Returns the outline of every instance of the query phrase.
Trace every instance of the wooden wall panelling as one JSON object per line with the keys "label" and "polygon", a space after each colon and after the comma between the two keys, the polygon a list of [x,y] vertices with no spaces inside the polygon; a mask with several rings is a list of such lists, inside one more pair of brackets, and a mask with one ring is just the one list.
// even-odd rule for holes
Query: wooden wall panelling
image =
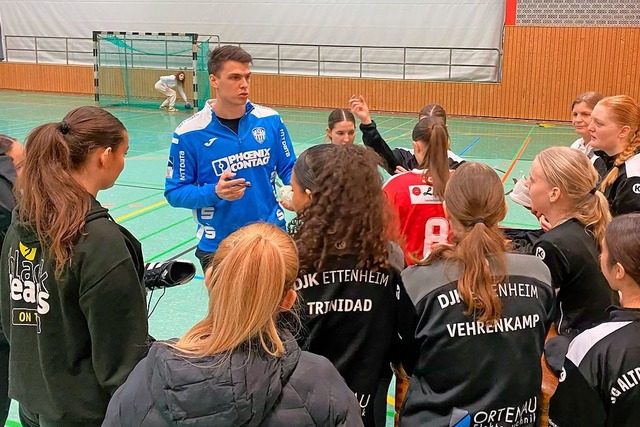
{"label": "wooden wall panelling", "polygon": [[[442,104],[450,115],[455,115],[552,120],[569,120],[571,101],[581,92],[593,90],[609,95],[625,93],[640,101],[640,79],[638,75],[640,60],[640,27],[534,27],[510,26],[505,28],[502,82],[496,83],[437,82],[253,74],[252,101],[269,105],[314,108],[345,108],[351,94],[364,94],[372,110],[403,112],[414,114],[426,104],[433,102]],[[33,64],[0,63],[0,89],[6,89],[93,94],[92,67]],[[130,70],[130,79],[137,82],[141,96],[156,98],[160,95],[152,88],[163,70]],[[109,82],[115,91],[122,91],[115,76]],[[186,88],[189,95],[192,87],[189,74]]]}

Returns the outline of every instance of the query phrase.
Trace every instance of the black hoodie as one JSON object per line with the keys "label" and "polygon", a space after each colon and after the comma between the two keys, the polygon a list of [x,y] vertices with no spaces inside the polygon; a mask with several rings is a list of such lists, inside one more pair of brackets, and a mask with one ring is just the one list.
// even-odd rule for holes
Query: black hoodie
{"label": "black hoodie", "polygon": [[141,284],[143,268],[140,244],[129,232],[114,222],[103,207],[93,198],[84,229],[74,248],[70,266],[65,269],[60,278],[55,278],[53,258],[42,247],[32,229],[17,222],[16,213],[5,238],[0,265],[0,296],[2,325],[11,347],[9,395],[30,411],[53,424],[73,422],[89,425],[98,423],[103,419],[110,397],[125,380],[135,365],[146,353],[148,328],[144,289]]}

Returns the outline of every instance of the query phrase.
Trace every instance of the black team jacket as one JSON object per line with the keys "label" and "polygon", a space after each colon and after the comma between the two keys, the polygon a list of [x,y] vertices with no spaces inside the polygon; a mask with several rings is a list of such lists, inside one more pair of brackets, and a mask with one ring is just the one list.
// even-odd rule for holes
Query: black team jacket
{"label": "black team jacket", "polygon": [[466,307],[457,290],[457,281],[463,271],[459,263],[439,261],[430,265],[409,267],[401,275],[419,316],[416,337],[420,345],[420,353],[400,415],[400,425],[407,427],[419,426],[530,427],[539,425],[540,391],[542,376],[540,360],[546,335],[553,319],[555,300],[549,270],[540,260],[531,255],[507,254],[507,280],[495,286],[502,303],[502,316],[493,324],[479,322],[471,315],[465,315]]}
{"label": "black team jacket", "polygon": [[[614,182],[606,188],[604,193],[609,203],[612,215],[616,216],[628,213],[640,212],[640,152],[629,159],[620,166],[618,176]],[[606,176],[613,167],[617,156],[609,156],[602,151],[598,150],[594,151],[595,156],[592,160],[595,167],[602,179]]]}
{"label": "black team jacket", "polygon": [[607,310],[610,305],[618,303],[618,297],[616,292],[612,291],[601,272],[599,264],[599,251],[594,236],[576,219],[572,218],[558,225],[540,236],[533,249],[534,254],[539,258],[549,267],[554,286],[557,290],[557,308],[555,322],[559,334],[574,337],[581,332],[607,320],[608,316]]}
{"label": "black team jacket", "polygon": [[[406,292],[402,283],[399,270],[393,267],[372,269],[357,268],[357,255],[329,256],[321,272],[307,268],[294,285],[302,304],[303,330],[298,341],[302,348],[325,357],[333,363],[356,396],[361,407],[361,413],[365,426],[373,426],[381,409],[386,413],[386,390],[380,394],[378,388],[385,385],[391,377],[390,363],[403,363],[406,371],[411,372],[417,356],[417,350],[413,336],[417,319],[414,307]],[[402,252],[395,246],[392,254],[394,266],[403,265]]]}
{"label": "black team jacket", "polygon": [[640,422],[640,309],[631,309],[612,307],[609,314],[609,320],[580,334],[571,342],[560,377],[560,381],[550,403],[549,416],[549,426],[554,427],[636,427]]}

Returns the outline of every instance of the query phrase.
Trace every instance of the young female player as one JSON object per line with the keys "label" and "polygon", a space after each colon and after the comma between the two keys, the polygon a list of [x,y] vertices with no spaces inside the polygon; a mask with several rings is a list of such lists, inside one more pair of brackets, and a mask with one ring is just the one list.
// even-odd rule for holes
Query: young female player
{"label": "young female player", "polygon": [[420,353],[400,416],[400,425],[409,427],[429,425],[440,426],[538,426],[539,398],[542,376],[540,360],[545,338],[553,317],[554,294],[548,269],[540,260],[530,255],[506,253],[506,241],[498,225],[505,216],[507,208],[502,183],[494,170],[485,164],[464,162],[452,175],[444,192],[445,208],[454,233],[456,245],[441,245],[434,249],[426,261],[403,271],[402,277],[420,318],[415,334],[420,346]]}
{"label": "young female player", "polygon": [[355,139],[356,126],[355,117],[349,110],[343,109],[335,109],[330,114],[328,118],[328,123],[326,131],[326,137],[331,143],[340,145],[353,144]]}
{"label": "young female player", "polygon": [[594,164],[602,179],[599,189],[606,195],[613,216],[640,211],[640,107],[634,99],[625,95],[620,95],[605,98],[598,102],[592,113],[592,121],[589,127],[591,138],[591,145],[596,151],[596,158]]}
{"label": "young female player", "polygon": [[[24,151],[22,145],[15,139],[5,135],[0,135],[0,248],[11,221],[12,211],[16,204],[13,189],[17,176],[21,171],[24,161]],[[4,335],[0,333],[0,425],[4,425],[8,416],[11,399],[8,398],[9,372],[9,345]]]}
{"label": "young female player", "polygon": [[578,335],[570,344],[558,386],[550,404],[550,425],[561,427],[577,426],[602,427],[608,426],[623,427],[636,426],[640,417],[640,392],[638,372],[640,372],[640,353],[637,346],[640,341],[640,214],[629,214],[614,218],[607,228],[602,244],[601,269],[612,289],[620,293],[622,307],[610,308],[608,321]]}
{"label": "young female player", "polygon": [[405,262],[409,265],[426,258],[435,244],[449,242],[450,225],[445,217],[442,202],[446,184],[451,173],[447,153],[449,137],[446,127],[439,118],[425,117],[415,125],[412,134],[414,154],[418,164],[418,168],[392,176],[383,187],[389,201],[397,213],[399,232],[404,241]]}
{"label": "young female player", "polygon": [[361,426],[359,407],[354,396],[331,363],[322,357],[300,350],[283,317],[295,305],[296,293],[293,289],[298,270],[298,258],[295,244],[285,232],[270,223],[256,223],[235,231],[221,242],[206,273],[205,284],[209,292],[209,309],[207,315],[175,342],[154,342],[148,354],[136,367],[111,400],[103,426],[123,427],[180,425],[233,427],[238,426]]}
{"label": "young female player", "polygon": [[[360,129],[362,132],[363,143],[374,150],[385,162],[388,173],[392,175],[396,173],[409,171],[417,168],[419,163],[412,150],[408,150],[404,148],[397,148],[391,149],[387,143],[382,137],[378,131],[375,123],[371,118],[368,106],[364,97],[360,95],[352,97],[349,102],[351,112],[361,120]],[[446,111],[439,104],[429,104],[422,109],[418,115],[418,120],[428,117],[435,117],[440,119],[446,128]],[[448,150],[449,168],[454,169],[465,160]]]}
{"label": "young female player", "polygon": [[609,287],[598,266],[599,249],[598,243],[603,237],[606,226],[611,219],[606,198],[596,189],[598,175],[585,154],[567,147],[553,147],[540,152],[532,163],[528,185],[531,197],[532,209],[542,214],[552,228],[540,236],[532,251],[549,267],[557,293],[558,308],[555,321],[558,334],[573,336],[607,319],[607,307],[618,300]]}
{"label": "young female player", "polygon": [[107,111],[96,107],[79,107],[68,113],[61,122],[40,125],[30,133],[26,142],[24,167],[16,182],[17,208],[5,238],[0,265],[0,295],[3,329],[10,346],[9,396],[20,403],[20,418],[23,426],[53,425],[100,426],[110,398],[147,350],[147,314],[144,288],[141,282],[143,275],[142,251],[139,242],[125,229],[116,224],[96,199],[98,192],[112,186],[123,169],[130,139],[123,124]]}
{"label": "young female player", "polygon": [[378,172],[376,154],[362,146],[323,144],[308,149],[298,157],[292,173],[293,204],[298,216],[291,228],[300,254],[300,274],[295,286],[303,302],[303,332],[299,341],[303,348],[326,357],[332,361],[358,399],[364,424],[368,426],[385,426],[386,397],[391,377],[390,362],[403,362],[407,372],[411,372],[415,350],[412,346],[415,323],[415,312],[402,284],[399,271],[403,265],[401,250],[391,244],[388,226],[392,215],[381,189],[381,178]]}
{"label": "young female player", "polygon": [[182,70],[172,75],[162,76],[160,78],[155,84],[155,89],[167,97],[160,106],[160,109],[165,109],[170,112],[174,112],[178,110],[175,108],[176,94],[176,89],[180,94],[185,103],[185,109],[192,109],[184,90],[185,74]]}

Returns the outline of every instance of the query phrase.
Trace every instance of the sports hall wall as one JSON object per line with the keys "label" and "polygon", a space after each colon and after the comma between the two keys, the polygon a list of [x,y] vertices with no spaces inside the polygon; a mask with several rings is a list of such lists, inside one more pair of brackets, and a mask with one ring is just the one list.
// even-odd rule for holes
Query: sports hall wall
{"label": "sports hall wall", "polygon": [[[606,94],[625,93],[640,99],[640,81],[637,77],[640,53],[640,3],[623,1],[597,0],[564,3],[529,0],[506,0],[507,20],[511,10],[512,21],[504,28],[502,79],[500,83],[467,83],[338,78],[260,74],[254,76],[252,99],[257,102],[273,105],[328,108],[346,105],[349,96],[356,93],[365,94],[373,110],[415,112],[427,102],[437,102],[446,106],[449,113],[457,115],[554,120],[567,120],[570,101],[578,94],[586,90],[596,90]],[[43,65],[0,62],[0,89],[93,94],[92,68],[88,66]]]}

